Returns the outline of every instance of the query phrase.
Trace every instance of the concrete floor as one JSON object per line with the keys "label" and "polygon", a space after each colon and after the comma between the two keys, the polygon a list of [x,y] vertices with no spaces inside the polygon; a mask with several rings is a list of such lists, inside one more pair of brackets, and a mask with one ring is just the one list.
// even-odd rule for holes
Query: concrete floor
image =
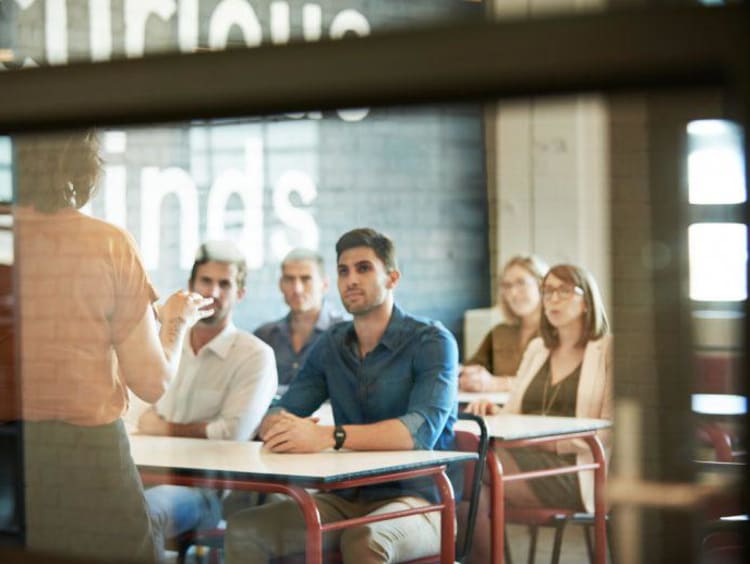
{"label": "concrete floor", "polygon": [[[560,559],[560,564],[588,564],[588,558],[582,526],[570,525],[565,528]],[[513,564],[526,564],[528,555],[529,535],[526,526],[508,525],[508,534]],[[535,563],[540,564],[549,564],[552,552],[554,531],[550,528],[540,528],[538,535]]]}
{"label": "concrete floor", "polygon": [[[588,560],[582,528],[578,526],[568,526],[565,531],[561,555],[560,564],[586,564]],[[529,536],[525,526],[509,525],[508,532],[513,564],[527,564]],[[537,543],[536,564],[546,564],[550,562],[553,540],[553,530],[548,528],[542,528],[539,532]],[[188,558],[188,563],[196,563],[207,560],[196,557],[193,552]],[[176,562],[176,553],[169,553],[165,564]]]}

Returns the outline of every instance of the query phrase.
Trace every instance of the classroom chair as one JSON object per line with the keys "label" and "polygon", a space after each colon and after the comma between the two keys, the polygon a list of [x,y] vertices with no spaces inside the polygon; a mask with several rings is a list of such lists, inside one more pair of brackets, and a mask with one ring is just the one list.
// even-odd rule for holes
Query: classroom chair
{"label": "classroom chair", "polygon": [[[744,510],[740,501],[735,493],[729,492],[710,498],[704,510],[706,521],[703,526],[701,545],[701,560],[707,564],[731,564],[744,562],[745,541],[748,537],[748,515],[740,513]],[[704,424],[698,428],[698,440],[708,444],[714,448],[714,460],[704,461],[697,461],[702,472],[744,473],[746,462],[746,450],[736,448],[736,438],[729,430],[717,423],[712,422]]]}
{"label": "classroom chair", "polygon": [[738,445],[739,440],[735,433],[725,426],[717,422],[707,422],[698,426],[697,431],[697,438],[699,442],[712,448],[715,461],[722,462],[743,462],[746,458],[746,449],[742,446]]}
{"label": "classroom chair", "polygon": [[702,556],[701,561],[707,564],[738,564],[745,561],[744,557],[745,543],[750,531],[748,525],[748,515],[736,515],[719,518],[704,525],[701,546]]}
{"label": "classroom chair", "polygon": [[[570,524],[583,526],[589,562],[593,564],[594,560],[593,543],[591,536],[591,529],[594,525],[594,513],[582,512],[577,512],[571,509],[557,508],[520,508],[506,506],[505,513],[506,523],[518,524],[527,526],[530,534],[530,541],[527,559],[528,564],[534,564],[536,557],[536,552],[539,527],[546,527],[554,529],[553,547],[551,557],[550,564],[559,564],[565,527]],[[605,515],[607,531],[607,545],[609,552],[610,562],[615,563],[610,522],[610,514]],[[512,564],[512,557],[506,531],[505,554],[505,560],[508,564]]]}
{"label": "classroom chair", "polygon": [[472,421],[478,426],[479,435],[464,431],[456,431],[456,450],[478,453],[478,460],[466,463],[464,467],[464,481],[463,488],[464,500],[459,503],[468,503],[468,510],[465,524],[459,518],[456,545],[456,562],[463,562],[470,552],[471,548],[479,505],[479,499],[482,487],[482,480],[489,448],[489,438],[487,429],[483,418],[478,416],[466,413],[459,413],[458,419]]}

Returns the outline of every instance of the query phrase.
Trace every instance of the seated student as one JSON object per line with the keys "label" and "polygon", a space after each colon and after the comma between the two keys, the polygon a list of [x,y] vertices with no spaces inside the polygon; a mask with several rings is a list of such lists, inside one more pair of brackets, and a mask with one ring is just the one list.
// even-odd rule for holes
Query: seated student
{"label": "seated student", "polygon": [[[336,324],[320,337],[289,389],[264,419],[260,434],[271,452],[318,452],[326,449],[381,450],[450,449],[454,446],[453,426],[456,418],[457,370],[457,348],[454,338],[440,323],[413,317],[394,304],[393,292],[400,279],[393,243],[385,236],[370,229],[357,229],[342,235],[336,246],[339,291],[343,304],[354,320]],[[409,560],[440,552],[440,516],[433,512],[363,525],[323,535],[324,547],[340,547],[344,563],[388,562]],[[241,511],[229,517],[225,546],[227,562],[263,563],[275,557],[304,552],[305,526],[296,503],[287,500]],[[366,487],[315,495],[322,523],[351,517],[423,506],[437,498],[430,479],[428,485],[410,483]],[[336,427],[320,425],[307,418],[326,398],[331,401]]]}
{"label": "seated student", "polygon": [[541,312],[541,300],[540,287],[542,279],[547,270],[547,265],[537,257],[518,255],[511,258],[504,266],[499,287],[499,302],[505,321],[495,326],[485,337],[476,353],[465,362],[461,369],[459,381],[460,390],[470,392],[497,392],[510,390],[524,351],[531,340],[538,335]]}
{"label": "seated student", "polygon": [[[199,247],[189,280],[190,290],[212,300],[213,315],[206,317],[191,328],[183,343],[178,373],[162,398],[139,417],[138,430],[144,434],[244,441],[252,439],[276,392],[276,374],[273,350],[251,334],[238,330],[232,322],[233,309],[245,295],[246,263],[241,251],[229,241],[210,241]],[[149,488],[145,493],[158,550],[164,551],[164,538],[172,538],[189,530],[214,528],[221,518],[221,503],[216,489],[168,485]]]}
{"label": "seated student", "polygon": [[343,319],[341,313],[334,311],[324,299],[329,283],[322,256],[312,250],[297,248],[288,253],[282,261],[279,287],[289,310],[288,314],[279,320],[264,324],[255,331],[255,335],[268,344],[275,351],[279,386],[286,388],[304,362],[313,344],[326,329]]}
{"label": "seated student", "polygon": [[[612,418],[613,400],[612,395],[613,387],[611,353],[611,338],[608,334],[608,323],[598,288],[592,276],[581,268],[570,265],[557,265],[550,269],[542,283],[544,314],[540,327],[541,337],[529,343],[518,372],[518,381],[503,412],[608,419]],[[504,487],[507,504],[526,507],[561,507],[593,512],[593,471],[509,483]],[[534,447],[495,450],[507,474],[566,465],[593,461],[586,443],[579,440],[568,440]],[[488,562],[489,544],[489,526],[486,520],[478,519],[474,556],[477,562]],[[468,405],[467,411],[480,415],[499,413],[502,409],[484,399]],[[603,430],[600,435],[609,459],[611,433]],[[487,506],[489,493],[485,491],[483,497]]]}

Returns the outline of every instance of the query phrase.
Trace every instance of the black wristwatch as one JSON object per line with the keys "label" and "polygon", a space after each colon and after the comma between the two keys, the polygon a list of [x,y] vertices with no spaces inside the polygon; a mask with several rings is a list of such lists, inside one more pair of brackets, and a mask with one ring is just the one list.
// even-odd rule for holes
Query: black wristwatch
{"label": "black wristwatch", "polygon": [[335,439],[334,450],[340,450],[343,446],[346,439],[346,432],[342,426],[335,426],[333,433],[334,441]]}

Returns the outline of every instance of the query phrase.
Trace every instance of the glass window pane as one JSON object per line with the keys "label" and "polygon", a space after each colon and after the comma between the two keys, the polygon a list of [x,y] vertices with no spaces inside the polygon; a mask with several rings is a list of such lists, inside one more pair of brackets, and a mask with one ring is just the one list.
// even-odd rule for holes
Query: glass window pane
{"label": "glass window pane", "polygon": [[11,161],[11,145],[9,137],[0,137],[0,166],[6,165],[10,165]]}
{"label": "glass window pane", "polygon": [[696,120],[688,124],[688,174],[689,200],[691,204],[729,204],[740,203],[746,201],[745,174],[745,166],[742,150],[743,145],[741,128],[735,124],[725,120]]}
{"label": "glass window pane", "polygon": [[10,202],[12,197],[11,155],[11,147],[10,138],[6,137],[0,137],[0,202]]}
{"label": "glass window pane", "polygon": [[10,202],[12,197],[12,177],[11,172],[9,167],[5,168],[0,164],[0,202]]}
{"label": "glass window pane", "polygon": [[744,224],[728,223],[702,223],[689,226],[690,296],[693,301],[741,301],[747,298],[746,264],[747,260],[747,228]]}

